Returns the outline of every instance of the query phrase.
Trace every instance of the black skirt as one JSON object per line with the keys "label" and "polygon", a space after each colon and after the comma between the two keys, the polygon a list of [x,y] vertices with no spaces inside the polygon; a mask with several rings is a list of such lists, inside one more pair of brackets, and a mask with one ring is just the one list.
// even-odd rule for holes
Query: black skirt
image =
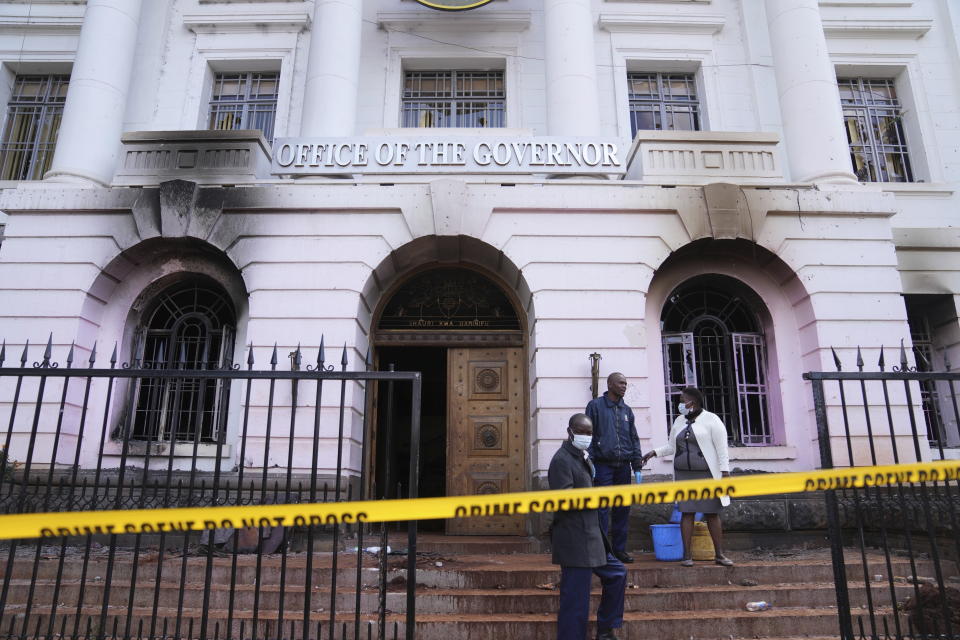
{"label": "black skirt", "polygon": [[[682,513],[697,513],[712,514],[719,513],[722,508],[722,505],[719,498],[710,498],[708,499],[687,500],[678,502],[678,510]],[[675,480],[679,481],[688,480],[712,480],[713,477],[710,471],[695,471],[676,469],[674,471]]]}

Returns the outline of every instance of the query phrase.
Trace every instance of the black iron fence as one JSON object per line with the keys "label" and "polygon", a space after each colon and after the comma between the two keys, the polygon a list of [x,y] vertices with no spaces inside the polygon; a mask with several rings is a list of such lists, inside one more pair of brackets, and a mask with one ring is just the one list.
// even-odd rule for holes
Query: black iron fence
{"label": "black iron fence", "polygon": [[[379,419],[382,431],[410,429],[409,478],[385,477],[391,495],[416,497],[419,460],[421,374],[387,371],[349,371],[346,347],[338,367],[326,364],[322,339],[315,364],[304,366],[300,347],[290,354],[290,371],[279,370],[276,345],[270,351],[269,369],[254,369],[256,348],[249,347],[245,366],[212,369],[193,365],[184,348],[168,367],[118,362],[116,347],[105,367],[95,348],[82,353],[71,345],[61,365],[54,360],[51,339],[38,359],[28,344],[12,366],[5,366],[7,346],[0,347],[0,449],[0,513],[309,503],[385,497],[387,486],[378,490],[368,472],[369,394],[393,395],[393,385],[411,385],[410,418],[402,425],[392,425],[392,407]],[[129,535],[92,532],[37,540],[12,540],[0,550],[0,638],[113,638],[374,640],[414,638],[417,524],[414,520],[394,529],[369,525],[279,527],[256,521],[241,529],[194,532],[171,529]]]}
{"label": "black iron fence", "polygon": [[[841,636],[844,640],[858,638],[960,638],[960,486],[959,482],[904,480],[888,486],[825,492],[827,522],[833,558]],[[859,466],[960,458],[960,408],[957,396],[960,374],[951,371],[948,358],[941,368],[919,356],[918,366],[910,366],[906,350],[901,344],[898,361],[888,372],[883,349],[878,350],[877,371],[865,371],[863,355],[858,348],[855,371],[844,371],[839,357],[833,353],[837,371],[805,374],[812,385],[822,467]],[[852,601],[851,592],[863,593],[865,600]]]}

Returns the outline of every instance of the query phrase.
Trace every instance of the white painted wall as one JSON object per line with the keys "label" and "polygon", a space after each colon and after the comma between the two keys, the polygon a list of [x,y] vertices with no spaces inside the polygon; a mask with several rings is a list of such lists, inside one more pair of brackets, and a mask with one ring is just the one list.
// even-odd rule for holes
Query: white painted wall
{"label": "white painted wall", "polygon": [[[239,344],[252,342],[262,363],[276,339],[282,355],[301,342],[309,359],[323,333],[333,361],[345,342],[355,363],[367,349],[372,272],[407,244],[429,235],[468,235],[501,252],[520,272],[533,313],[530,340],[530,463],[535,472],[543,471],[564,430],[566,418],[587,403],[590,351],[601,351],[603,372],[618,369],[627,374],[645,446],[658,443],[664,434],[657,308],[662,298],[656,271],[673,250],[711,234],[702,188],[534,178],[513,188],[464,176],[462,208],[453,224],[436,206],[427,175],[396,186],[328,180],[241,187],[228,191],[224,210],[198,237],[225,252],[248,296]],[[915,168],[924,183],[836,187],[784,184],[762,190],[744,186],[750,224],[742,234],[782,260],[799,284],[789,287],[745,262],[714,269],[738,275],[761,295],[774,318],[778,376],[774,391],[784,434],[782,445],[761,453],[738,452],[737,466],[773,470],[816,466],[816,441],[804,370],[833,367],[828,348],[835,345],[848,362],[856,346],[896,345],[907,334],[901,293],[960,293],[960,241],[956,213],[960,204],[960,87],[956,9],[950,0],[867,3],[827,0],[819,2],[830,61],[839,70],[898,78]],[[6,237],[0,250],[0,335],[12,346],[43,340],[51,330],[61,353],[73,339],[83,348],[116,339],[138,286],[189,263],[192,257],[137,267],[121,255],[156,233],[136,220],[139,189],[72,188],[48,184],[0,185],[0,219],[6,214]],[[599,135],[629,138],[626,70],[692,71],[697,77],[705,128],[719,132],[785,131],[764,2],[725,0],[620,3],[593,1],[596,96]],[[297,135],[303,125],[311,38],[318,29],[314,2],[201,2],[197,0],[150,0],[144,4],[123,125],[124,131],[192,129],[205,126],[210,80],[215,70],[272,69],[282,73],[275,135]],[[507,127],[547,135],[546,28],[539,0],[496,2],[464,15],[432,12],[408,0],[364,0],[362,9],[359,85],[353,135],[397,126],[402,71],[407,68],[503,68],[507,76]],[[76,57],[84,5],[40,2],[0,5],[0,59],[5,74],[64,71]],[[359,417],[352,414],[351,436],[359,441]],[[102,287],[113,273],[126,287]],[[359,465],[359,446],[348,455],[352,469]],[[0,104],[5,104],[10,82],[0,83]],[[325,417],[324,434],[335,434],[336,424]],[[778,151],[789,160],[789,136]],[[239,428],[234,410],[231,434]]]}

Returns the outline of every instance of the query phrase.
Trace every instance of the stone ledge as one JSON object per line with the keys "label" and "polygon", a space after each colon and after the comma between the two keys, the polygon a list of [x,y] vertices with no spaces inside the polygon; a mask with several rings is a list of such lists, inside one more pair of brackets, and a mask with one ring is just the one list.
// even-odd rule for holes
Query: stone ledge
{"label": "stone ledge", "polygon": [[113,184],[117,186],[151,186],[173,179],[185,179],[204,184],[227,184],[244,183],[271,178],[271,152],[260,130],[211,131],[203,130],[185,130],[181,131],[143,131],[125,133],[121,139],[123,147]]}
{"label": "stone ledge", "polygon": [[753,447],[729,447],[729,456],[730,460],[744,461],[761,460],[791,460],[796,459],[797,455],[796,447],[790,446],[757,446]]}
{"label": "stone ledge", "polygon": [[705,184],[713,182],[752,183],[760,184],[783,183],[784,177],[778,150],[779,137],[776,133],[760,132],[654,131],[639,131],[626,157],[627,169],[624,179],[663,184]]}

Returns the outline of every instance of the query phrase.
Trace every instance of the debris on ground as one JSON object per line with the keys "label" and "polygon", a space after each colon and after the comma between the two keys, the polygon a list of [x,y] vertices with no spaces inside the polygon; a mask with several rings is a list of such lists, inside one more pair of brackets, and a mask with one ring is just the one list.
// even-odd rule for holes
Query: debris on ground
{"label": "debris on ground", "polygon": [[555,590],[556,586],[552,583],[545,583],[537,585],[536,589],[547,590]]}
{"label": "debris on ground", "polygon": [[[946,603],[942,601],[939,587],[930,583],[924,583],[919,586],[916,595],[910,597],[900,605],[901,610],[907,613],[913,629],[918,630],[922,633],[927,633],[951,627],[955,629],[960,627],[960,589],[952,587],[944,587]],[[945,608],[949,616],[949,620],[945,620],[944,615]]]}
{"label": "debris on ground", "polygon": [[749,587],[753,587],[758,586],[759,582],[757,580],[749,578],[745,578],[740,581],[740,586]]}

